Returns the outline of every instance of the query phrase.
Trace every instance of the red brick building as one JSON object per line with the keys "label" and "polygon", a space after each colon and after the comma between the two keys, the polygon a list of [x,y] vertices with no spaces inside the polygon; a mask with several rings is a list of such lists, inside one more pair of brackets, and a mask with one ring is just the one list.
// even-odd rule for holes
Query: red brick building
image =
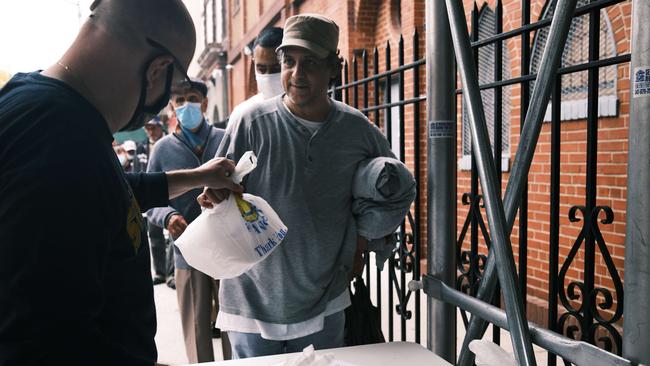
{"label": "red brick building", "polygon": [[[422,58],[425,54],[425,2],[421,0],[351,0],[343,1],[295,0],[226,0],[225,11],[227,20],[222,44],[228,62],[228,110],[257,92],[251,55],[246,49],[261,30],[268,26],[282,26],[287,17],[300,13],[315,12],[330,17],[340,26],[340,53],[349,63],[356,56],[359,62],[362,50],[367,50],[371,71],[373,48],[379,49],[379,72],[386,71],[385,46],[391,44],[391,67],[398,65],[397,45],[401,34],[404,38],[405,63],[412,62],[413,45],[412,36],[416,29],[420,35],[419,49]],[[629,62],[600,69],[599,95],[597,204],[611,207],[615,215],[613,224],[599,226],[619,273],[623,277],[624,257],[627,149],[627,131],[629,120]],[[581,222],[570,222],[568,214],[571,207],[585,203],[586,137],[586,71],[563,76],[562,88],[560,223],[560,267],[579,235],[582,226]],[[528,205],[527,258],[529,318],[541,322],[547,321],[541,310],[548,300],[550,180],[550,123],[544,123],[529,177]],[[622,2],[601,10],[600,36],[601,40],[600,57],[605,58],[630,53],[631,2]],[[515,155],[520,131],[521,109],[521,88],[519,83],[503,88],[503,136],[502,140],[503,186],[505,191],[509,170]],[[467,207],[461,204],[462,194],[470,191],[469,153],[470,147],[467,124],[460,95],[458,101],[458,226],[460,231],[467,215]],[[584,16],[574,20],[563,58],[563,66],[586,62],[588,18]],[[503,78],[517,77],[529,72],[521,67],[521,37],[514,37],[503,43]],[[494,35],[496,0],[477,1],[479,39]],[[426,217],[426,105],[421,103],[420,131],[421,187],[422,218]],[[522,23],[521,0],[503,0],[503,32],[520,27]],[[414,167],[413,105],[407,105],[404,112],[405,161]],[[530,35],[531,71],[536,72],[548,32],[548,27]],[[482,84],[493,81],[493,50],[487,49],[479,52],[479,78]],[[554,2],[550,0],[532,0],[530,21],[534,22],[552,16]],[[613,289],[612,278],[597,250],[595,285]],[[568,272],[564,287],[572,280],[581,280],[584,264],[581,249]],[[487,106],[494,96],[485,90],[483,94],[488,125],[493,123],[494,107]],[[413,71],[407,71],[404,76],[406,99],[413,97]],[[516,221],[512,236],[512,245],[517,259],[520,226]],[[378,91],[384,100],[388,88],[396,88],[395,79],[383,83]],[[475,1],[463,0],[469,27]],[[425,94],[424,66],[420,66],[420,93]],[[421,223],[422,246],[426,249],[426,218]],[[383,126],[387,112],[381,111],[378,123]],[[374,88],[370,85],[371,107]],[[350,92],[350,104],[354,105],[353,96]],[[397,93],[393,92],[390,100],[395,100]]]}

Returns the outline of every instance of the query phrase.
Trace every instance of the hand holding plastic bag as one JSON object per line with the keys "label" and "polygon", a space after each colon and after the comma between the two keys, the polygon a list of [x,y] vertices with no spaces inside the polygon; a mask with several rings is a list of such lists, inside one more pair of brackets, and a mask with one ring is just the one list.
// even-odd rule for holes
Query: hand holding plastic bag
{"label": "hand holding plastic bag", "polygon": [[[210,209],[205,209],[187,228],[175,243],[190,266],[217,279],[223,279],[236,277],[242,274],[264,259],[277,248],[287,234],[287,228],[269,204],[263,198],[248,194],[232,194],[228,199]],[[232,178],[235,183],[239,183],[243,177],[256,167],[256,156],[251,152],[246,152],[238,163]]]}

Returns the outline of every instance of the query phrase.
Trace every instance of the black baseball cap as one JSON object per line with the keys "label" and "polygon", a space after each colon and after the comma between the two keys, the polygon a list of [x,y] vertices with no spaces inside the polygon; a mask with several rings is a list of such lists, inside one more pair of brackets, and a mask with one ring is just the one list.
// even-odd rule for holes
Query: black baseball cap
{"label": "black baseball cap", "polygon": [[171,93],[176,95],[183,94],[189,90],[195,90],[199,92],[204,98],[207,97],[208,89],[206,84],[202,80],[195,78],[190,78],[188,82],[184,81],[178,84],[172,85]]}

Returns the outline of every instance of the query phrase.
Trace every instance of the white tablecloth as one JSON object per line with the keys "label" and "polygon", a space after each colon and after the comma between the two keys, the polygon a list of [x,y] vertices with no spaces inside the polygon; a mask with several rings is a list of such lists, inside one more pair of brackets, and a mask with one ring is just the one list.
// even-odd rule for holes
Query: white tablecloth
{"label": "white tablecloth", "polygon": [[[360,366],[390,366],[395,365],[416,366],[420,365],[425,366],[451,366],[451,364],[435,354],[418,344],[409,342],[389,342],[387,343],[348,347],[316,351],[317,354],[322,353],[332,353],[337,361],[341,361]],[[259,366],[267,366],[276,365],[292,357],[296,357],[300,353],[295,353],[236,360],[202,363],[201,366],[248,366],[252,365]]]}

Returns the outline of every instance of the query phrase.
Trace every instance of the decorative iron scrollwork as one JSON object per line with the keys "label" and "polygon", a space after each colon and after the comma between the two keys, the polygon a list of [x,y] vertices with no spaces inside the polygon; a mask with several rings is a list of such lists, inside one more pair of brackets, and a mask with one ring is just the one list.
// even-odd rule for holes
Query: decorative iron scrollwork
{"label": "decorative iron scrollwork", "polygon": [[[578,252],[583,245],[587,246],[590,239],[597,247],[606,266],[613,283],[617,302],[614,310],[614,295],[609,289],[594,286],[593,277],[594,258],[585,258],[586,268],[592,268],[591,273],[584,273],[585,279],[590,278],[591,288],[587,288],[588,281],[571,280],[566,287],[560,286],[559,293],[559,299],[566,311],[558,320],[559,329],[568,337],[579,340],[583,340],[602,347],[606,350],[620,355],[622,348],[622,338],[620,333],[614,325],[621,318],[623,311],[623,285],[619,275],[600,230],[599,224],[611,224],[615,218],[612,209],[606,206],[596,206],[588,213],[586,206],[573,206],[568,213],[570,222],[583,222],[581,230],[560,270],[558,277],[560,284],[564,284],[568,271]],[[599,220],[602,213],[605,217]]]}
{"label": "decorative iron scrollwork", "polygon": [[[402,287],[397,275],[397,270],[404,274],[409,273],[414,274],[414,266],[419,265],[416,260],[416,254],[417,246],[415,242],[413,233],[402,231],[395,233],[397,241],[397,245],[392,257],[389,260],[389,279],[395,287],[398,297],[398,303],[395,307],[396,313],[405,320],[411,319],[412,315],[411,311],[407,310],[408,303],[413,292]],[[410,228],[414,228],[414,220],[410,211],[406,217],[409,223]]]}
{"label": "decorative iron scrollwork", "polygon": [[[487,255],[483,253],[479,253],[477,249],[463,250],[463,243],[466,237],[471,224],[472,219],[475,219],[480,232],[489,250],[491,243],[489,233],[481,212],[482,204],[482,196],[469,193],[464,193],[461,199],[462,205],[469,206],[469,210],[460,233],[457,241],[456,252],[458,277],[456,279],[456,288],[460,291],[473,296],[476,292],[484,271],[487,260]],[[468,320],[466,313],[461,310],[461,316],[466,327]]]}

